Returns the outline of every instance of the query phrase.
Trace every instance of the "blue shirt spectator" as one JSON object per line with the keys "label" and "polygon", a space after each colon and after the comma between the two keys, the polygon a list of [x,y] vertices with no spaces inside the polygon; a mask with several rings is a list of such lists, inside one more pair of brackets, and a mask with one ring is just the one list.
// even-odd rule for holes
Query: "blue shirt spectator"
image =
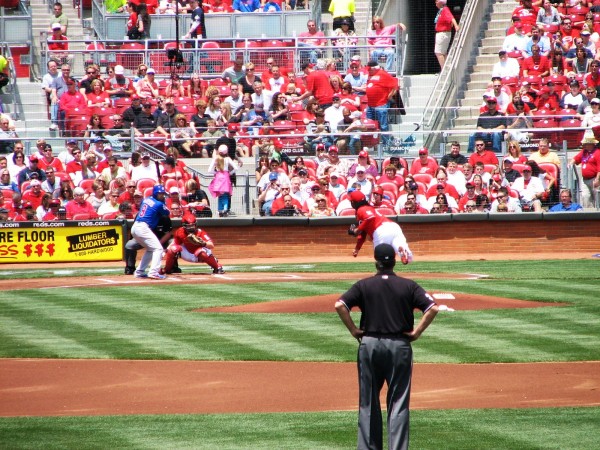
{"label": "blue shirt spectator", "polygon": [[252,12],[256,11],[260,9],[260,0],[233,0],[233,8],[235,12]]}
{"label": "blue shirt spectator", "polygon": [[549,212],[565,212],[580,211],[584,208],[579,204],[572,202],[572,195],[570,189],[563,189],[560,193],[560,203],[553,206],[549,209]]}

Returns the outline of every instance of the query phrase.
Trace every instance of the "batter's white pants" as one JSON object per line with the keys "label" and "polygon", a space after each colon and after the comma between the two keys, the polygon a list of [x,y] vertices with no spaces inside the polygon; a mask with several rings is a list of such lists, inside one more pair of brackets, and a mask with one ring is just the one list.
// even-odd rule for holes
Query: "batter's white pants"
{"label": "batter's white pants", "polygon": [[148,266],[150,263],[149,275],[159,275],[159,271],[161,267],[161,261],[163,248],[157,236],[156,236],[145,222],[141,222],[135,221],[131,229],[132,236],[140,245],[146,249],[144,254],[136,271],[139,274],[145,273]]}

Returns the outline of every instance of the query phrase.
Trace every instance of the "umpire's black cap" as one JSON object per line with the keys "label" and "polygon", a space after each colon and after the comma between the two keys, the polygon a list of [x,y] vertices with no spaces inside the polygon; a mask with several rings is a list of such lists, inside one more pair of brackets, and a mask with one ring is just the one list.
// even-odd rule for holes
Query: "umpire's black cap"
{"label": "umpire's black cap", "polygon": [[376,246],[374,250],[374,254],[375,260],[382,262],[388,262],[395,261],[396,252],[392,246],[388,244],[384,243]]}

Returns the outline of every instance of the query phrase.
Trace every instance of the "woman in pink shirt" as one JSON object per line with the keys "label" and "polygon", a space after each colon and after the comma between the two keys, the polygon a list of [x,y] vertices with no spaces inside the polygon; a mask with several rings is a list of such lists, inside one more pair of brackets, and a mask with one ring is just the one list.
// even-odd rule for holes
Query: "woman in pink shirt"
{"label": "woman in pink shirt", "polygon": [[368,40],[368,45],[375,47],[371,52],[370,60],[378,61],[381,56],[385,56],[386,60],[385,69],[388,72],[392,72],[394,65],[396,51],[395,48],[394,41],[398,27],[402,31],[406,31],[406,26],[401,23],[393,24],[386,27],[382,18],[378,16],[374,16],[372,22],[372,29],[367,32]]}

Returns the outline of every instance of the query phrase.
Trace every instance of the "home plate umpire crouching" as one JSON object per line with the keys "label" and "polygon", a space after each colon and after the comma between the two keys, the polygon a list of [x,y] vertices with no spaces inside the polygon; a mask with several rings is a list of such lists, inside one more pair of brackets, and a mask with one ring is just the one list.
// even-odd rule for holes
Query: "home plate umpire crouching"
{"label": "home plate umpire crouching", "polygon": [[[409,437],[409,406],[413,356],[411,342],[419,338],[437,315],[438,308],[430,295],[414,281],[397,276],[393,271],[396,260],[396,248],[384,243],[376,246],[374,250],[377,271],[376,275],[356,282],[334,305],[343,323],[359,342],[358,356],[359,400],[358,449],[383,449],[383,432],[380,399],[380,393],[384,380],[388,386],[387,403],[388,449],[408,449]],[[356,326],[349,312],[355,306],[361,310],[360,328]],[[423,311],[423,317],[414,328],[414,308]]]}

